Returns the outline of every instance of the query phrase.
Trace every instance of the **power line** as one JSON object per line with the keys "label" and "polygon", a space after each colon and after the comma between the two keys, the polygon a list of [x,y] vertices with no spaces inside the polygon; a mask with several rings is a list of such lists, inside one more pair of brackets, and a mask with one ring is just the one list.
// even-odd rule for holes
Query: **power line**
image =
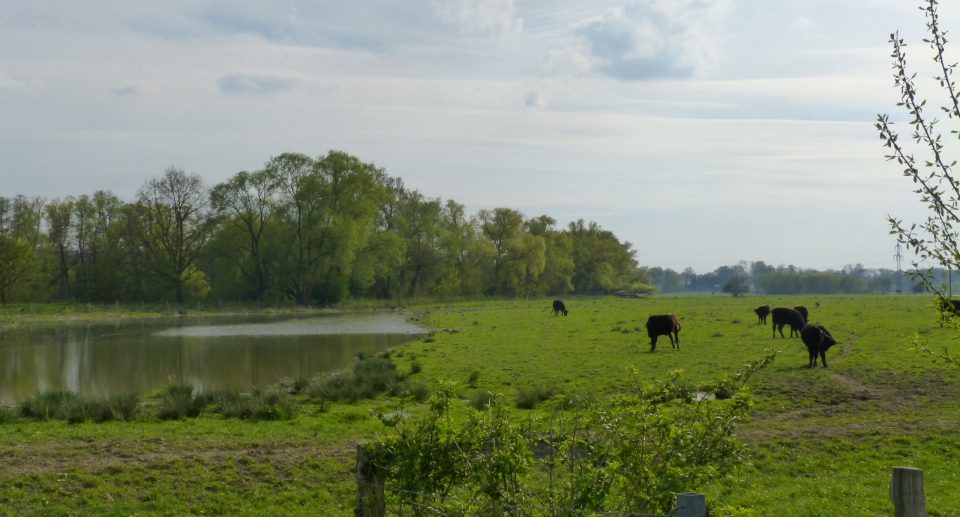
{"label": "power line", "polygon": [[897,265],[896,270],[897,275],[896,278],[897,286],[896,291],[897,295],[902,293],[901,284],[901,278],[902,274],[901,267],[902,256],[901,249],[901,244],[898,242],[896,246],[896,253],[894,256]]}

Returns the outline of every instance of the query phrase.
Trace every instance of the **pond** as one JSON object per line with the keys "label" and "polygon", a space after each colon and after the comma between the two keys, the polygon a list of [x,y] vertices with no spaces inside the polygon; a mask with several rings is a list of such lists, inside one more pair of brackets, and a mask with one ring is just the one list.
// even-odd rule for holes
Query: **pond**
{"label": "pond", "polygon": [[272,384],[282,379],[308,378],[316,374],[350,366],[358,353],[375,353],[415,338],[427,330],[407,322],[400,314],[341,314],[298,316],[233,316],[145,319],[17,327],[0,332],[0,405],[12,405],[45,391],[71,391],[82,396],[99,398],[122,394],[142,395],[173,383],[187,383],[202,391],[229,389],[244,391]]}

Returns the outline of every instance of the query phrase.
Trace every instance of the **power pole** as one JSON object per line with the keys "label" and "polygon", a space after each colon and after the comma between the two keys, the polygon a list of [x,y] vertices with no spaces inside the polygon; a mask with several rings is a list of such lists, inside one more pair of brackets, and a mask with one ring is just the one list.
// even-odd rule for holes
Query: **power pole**
{"label": "power pole", "polygon": [[896,294],[902,294],[901,283],[901,265],[902,257],[901,248],[901,244],[897,242],[896,249],[896,253],[894,256],[897,265],[896,288]]}

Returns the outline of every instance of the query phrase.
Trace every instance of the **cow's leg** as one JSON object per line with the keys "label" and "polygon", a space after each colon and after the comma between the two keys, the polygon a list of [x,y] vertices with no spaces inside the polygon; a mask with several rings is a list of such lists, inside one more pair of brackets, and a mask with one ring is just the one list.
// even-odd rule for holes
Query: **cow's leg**
{"label": "cow's leg", "polygon": [[819,352],[823,367],[828,367],[825,357],[825,354],[826,350],[822,349]]}
{"label": "cow's leg", "polygon": [[651,337],[651,345],[650,352],[654,352],[656,347],[657,339],[658,336],[655,335]]}
{"label": "cow's leg", "polygon": [[676,349],[678,350],[680,349],[679,332],[680,331],[676,331],[675,330],[674,335],[676,338]]}

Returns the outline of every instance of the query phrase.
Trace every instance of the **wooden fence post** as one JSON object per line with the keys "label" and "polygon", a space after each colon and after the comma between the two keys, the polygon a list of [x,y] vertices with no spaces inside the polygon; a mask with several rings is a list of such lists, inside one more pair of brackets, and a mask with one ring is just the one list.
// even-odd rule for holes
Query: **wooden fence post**
{"label": "wooden fence post", "polygon": [[923,485],[923,471],[920,469],[904,467],[894,467],[890,487],[891,498],[894,506],[895,517],[926,517],[924,488]]}
{"label": "wooden fence post", "polygon": [[356,470],[357,498],[355,510],[355,517],[385,517],[386,511],[384,473],[380,467],[373,463],[367,451],[362,444],[357,444],[357,465]]}
{"label": "wooden fence post", "polygon": [[678,493],[676,496],[675,516],[680,517],[706,517],[706,508],[705,495],[696,493]]}

